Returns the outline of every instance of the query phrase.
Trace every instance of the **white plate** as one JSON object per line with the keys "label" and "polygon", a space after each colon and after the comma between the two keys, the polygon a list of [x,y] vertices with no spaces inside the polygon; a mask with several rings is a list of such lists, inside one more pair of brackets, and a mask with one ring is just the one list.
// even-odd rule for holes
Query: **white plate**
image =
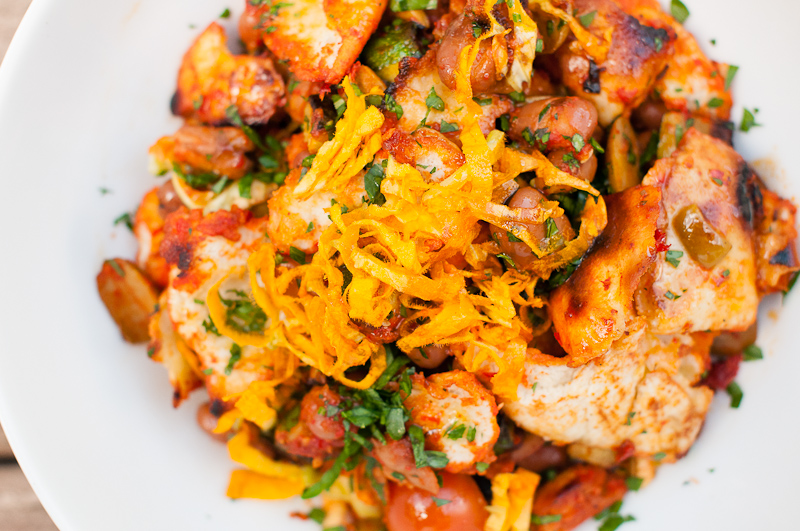
{"label": "white plate", "polygon": [[[135,207],[143,192],[157,183],[146,171],[146,150],[152,142],[180,126],[168,109],[180,59],[195,35],[227,7],[237,8],[226,24],[233,29],[243,1],[199,0],[36,0],[25,18],[0,70],[0,232],[3,258],[0,262],[0,418],[20,463],[44,505],[62,531],[214,529],[319,529],[287,516],[303,502],[231,502],[223,496],[231,468],[225,449],[202,434],[193,421],[198,397],[175,412],[170,406],[171,390],[162,367],[148,360],[142,347],[125,346],[96,294],[94,278],[104,257],[134,255],[134,240],[125,228],[112,228],[114,217]],[[800,316],[800,292],[788,298],[778,320],[763,315],[760,342],[767,359],[745,364],[738,379],[746,394],[740,410],[729,410],[725,394],[718,396],[698,443],[680,464],[663,467],[652,487],[629,496],[622,511],[638,518],[623,530],[783,530],[796,526],[795,501],[800,495],[800,424],[794,398],[800,366],[800,349],[795,335]],[[749,160],[767,157],[784,168],[764,175],[769,184],[784,195],[800,197],[796,123],[800,123],[796,50],[800,49],[800,2],[775,0],[759,2],[760,8],[745,0],[688,0],[691,15],[687,24],[711,56],[741,66],[735,85],[735,120],[741,118],[741,105],[759,108],[758,120],[766,126],[735,137],[736,145]],[[113,191],[103,197],[101,186]]]}

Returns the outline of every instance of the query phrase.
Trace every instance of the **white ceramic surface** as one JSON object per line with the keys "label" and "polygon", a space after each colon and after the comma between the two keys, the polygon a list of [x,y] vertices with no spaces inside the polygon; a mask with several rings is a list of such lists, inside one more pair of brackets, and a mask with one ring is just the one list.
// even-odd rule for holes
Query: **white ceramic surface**
{"label": "white ceramic surface", "polygon": [[[146,172],[146,150],[153,141],[179,127],[168,108],[180,59],[194,36],[228,6],[238,15],[242,0],[35,0],[0,69],[0,240],[0,418],[22,466],[49,513],[63,531],[234,529],[238,530],[319,529],[287,516],[302,502],[232,502],[223,497],[230,468],[225,449],[202,434],[193,421],[199,395],[176,412],[170,407],[171,390],[161,367],[148,360],[142,347],[125,346],[97,296],[93,279],[104,257],[134,255],[134,240],[124,227],[111,227],[114,217],[135,207],[143,192],[158,182]],[[800,424],[794,398],[800,366],[800,342],[794,337],[800,318],[800,291],[784,301],[770,300],[780,319],[764,315],[759,342],[767,359],[744,365],[738,379],[746,394],[740,410],[729,410],[725,394],[718,396],[698,443],[680,464],[663,467],[651,487],[629,496],[622,511],[638,519],[622,528],[629,531],[797,529],[796,501],[800,494]],[[750,160],[766,157],[783,168],[766,173],[766,180],[781,193],[800,198],[800,173],[795,126],[800,122],[796,50],[800,49],[800,3],[789,0],[687,0],[691,15],[687,23],[711,56],[741,66],[735,82],[735,120],[741,119],[741,106],[759,107],[758,121],[766,126],[735,137],[737,147]],[[235,16],[224,23],[235,28]],[[101,186],[113,192],[101,196]]]}

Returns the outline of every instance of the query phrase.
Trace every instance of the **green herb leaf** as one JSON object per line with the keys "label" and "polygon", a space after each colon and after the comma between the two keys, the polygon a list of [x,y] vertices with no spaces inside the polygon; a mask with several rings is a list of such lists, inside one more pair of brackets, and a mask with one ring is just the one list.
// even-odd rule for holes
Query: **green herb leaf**
{"label": "green herb leaf", "polygon": [[438,5],[438,0],[391,0],[390,5],[390,9],[394,12],[400,12],[416,10],[430,10],[437,9]]}
{"label": "green herb leaf", "polygon": [[598,529],[598,531],[614,531],[620,527],[623,523],[636,520],[633,516],[622,516],[618,514],[613,514],[608,517]]}
{"label": "green herb leaf", "polygon": [[289,252],[290,257],[296,262],[301,265],[304,265],[306,262],[306,256],[305,252],[291,245]]}
{"label": "green herb leaf", "polygon": [[220,194],[229,181],[229,178],[226,176],[224,176],[216,182],[211,188],[212,192],[215,194]]}
{"label": "green herb leaf", "polygon": [[430,109],[434,109],[438,111],[444,111],[445,107],[444,101],[442,99],[436,92],[435,87],[431,87],[431,88],[425,100],[426,107]]}
{"label": "green herb leaf", "polygon": [[731,399],[730,406],[732,408],[738,408],[740,405],[743,398],[743,392],[739,385],[735,382],[733,382],[727,386],[726,391],[729,395]]}
{"label": "green herb leaf", "polygon": [[445,133],[457,131],[459,130],[459,127],[457,123],[450,123],[444,120],[443,119],[440,123],[440,132]]}
{"label": "green herb leaf", "polygon": [[113,222],[114,227],[115,226],[121,223],[125,225],[129,230],[133,231],[133,220],[131,214],[126,212],[117,217]]}
{"label": "green herb leaf", "polygon": [[481,473],[485,472],[489,467],[489,464],[484,462],[478,462],[475,466],[476,470]]}
{"label": "green herb leaf", "polygon": [[107,260],[106,262],[122,279],[126,276],[125,272],[122,268],[117,262],[118,261],[111,259],[113,260]]}
{"label": "green herb leaf", "polygon": [[210,375],[213,373],[213,369],[212,368],[208,368],[201,371],[206,375]]}
{"label": "green herb leaf", "polygon": [[507,262],[508,265],[515,269],[517,269],[517,267],[514,261],[508,254],[504,253],[501,253],[496,256],[501,259],[502,259]]}
{"label": "green herb leaf", "polygon": [[727,92],[730,87],[732,82],[736,75],[738,71],[739,67],[734,65],[729,65],[725,81],[725,85],[724,87]]}
{"label": "green herb leaf", "polygon": [[510,129],[510,119],[509,115],[505,114],[504,114],[499,117],[499,129],[504,132],[508,132]]}
{"label": "green herb leaf", "polygon": [[341,416],[346,419],[359,428],[364,428],[375,422],[378,418],[378,415],[373,411],[363,406],[357,406],[349,410],[341,412]]}
{"label": "green herb leaf", "polygon": [[515,242],[515,243],[519,242],[523,242],[523,240],[515,236],[511,231],[507,231],[507,237],[509,242]]}
{"label": "green herb leaf", "polygon": [[690,13],[687,7],[679,0],[671,0],[671,14],[678,22],[682,23],[688,18]]}
{"label": "green herb leaf", "polygon": [[593,11],[577,17],[582,26],[588,28],[592,23],[595,18],[597,11]]}
{"label": "green herb leaf", "polygon": [[387,111],[395,114],[398,120],[401,119],[404,113],[402,106],[398,104],[392,95],[387,93],[384,98],[385,107]]}
{"label": "green herb leaf", "polygon": [[585,144],[585,140],[579,133],[575,133],[572,137],[564,136],[565,139],[571,141],[571,143],[576,152],[580,152],[584,148]]}
{"label": "green herb leaf", "polygon": [[225,375],[230,375],[236,363],[241,359],[242,349],[238,344],[234,343],[231,348],[230,351],[231,356],[230,357],[227,365],[224,371]]}
{"label": "green herb leaf", "polygon": [[231,105],[225,109],[226,116],[231,123],[241,128],[245,135],[253,142],[255,146],[263,151],[269,151],[269,150],[260,137],[251,127],[245,124],[239,113],[238,109],[236,105]]}
{"label": "green herb leaf", "polygon": [[547,218],[545,222],[546,230],[545,237],[549,239],[559,233],[559,230],[555,221],[551,218]]}
{"label": "green herb leaf", "polygon": [[433,500],[437,507],[440,507],[445,505],[451,503],[452,500],[450,500],[434,497],[432,495],[431,499]]}
{"label": "green herb leaf", "polygon": [[422,430],[419,426],[413,425],[408,427],[408,433],[412,446],[412,450],[417,468],[421,468],[428,465],[427,456],[424,447],[424,434]]}
{"label": "green herb leaf", "polygon": [[474,442],[476,435],[476,431],[477,433],[476,427],[473,425],[468,428],[466,436],[468,442]]}
{"label": "green herb leaf", "polygon": [[589,141],[594,150],[601,154],[605,153],[605,151],[596,140],[592,137]]}
{"label": "green herb leaf", "polygon": [[391,408],[386,418],[386,429],[389,436],[395,440],[399,440],[404,436],[406,431],[405,426],[403,408]]}
{"label": "green herb leaf", "polygon": [[740,125],[740,131],[747,132],[754,127],[762,126],[760,124],[756,123],[754,115],[750,110],[744,109],[743,119]]}
{"label": "green herb leaf", "polygon": [[763,353],[761,349],[754,344],[750,344],[743,351],[743,361],[750,361],[759,360],[763,359]]}
{"label": "green herb leaf", "polygon": [[324,518],[326,514],[325,511],[319,508],[313,508],[308,515],[308,518],[312,520],[321,525]]}
{"label": "green herb leaf", "polygon": [[475,101],[478,105],[483,106],[487,106],[492,104],[493,100],[490,96],[490,98],[485,98],[473,97],[473,101]]}
{"label": "green herb leaf", "polygon": [[676,268],[680,265],[680,259],[683,257],[684,253],[683,251],[673,250],[667,250],[665,258],[666,262]]}
{"label": "green herb leaf", "polygon": [[682,296],[678,295],[677,295],[670,291],[667,291],[665,295],[665,297],[669,300],[676,300],[680,298]]}
{"label": "green herb leaf", "polygon": [[544,525],[558,522],[562,519],[562,515],[537,515],[533,514],[531,518],[532,523],[538,525]]}
{"label": "green herb leaf", "polygon": [[467,428],[464,424],[458,424],[451,427],[447,432],[447,437],[452,440],[457,440],[462,438]]}
{"label": "green herb leaf", "polygon": [[231,13],[229,8],[226,8],[219,16],[219,18],[226,19],[230,17]]}
{"label": "green herb leaf", "polygon": [[379,164],[372,164],[372,165],[364,176],[365,189],[371,203],[380,205],[384,204],[386,200],[384,195],[380,191],[380,186],[385,176],[384,168]]}
{"label": "green herb leaf", "polygon": [[663,452],[659,452],[653,455],[653,459],[656,461],[660,461],[662,460],[666,457],[666,453]]}
{"label": "green herb leaf", "polygon": [[638,491],[643,483],[643,479],[641,478],[631,476],[626,478],[626,483],[628,490],[633,491]]}
{"label": "green herb leaf", "polygon": [[723,105],[724,101],[720,98],[714,97],[708,102],[707,106],[710,108],[717,108]]}
{"label": "green herb leaf", "polygon": [[526,95],[521,92],[512,92],[508,95],[512,100],[513,101],[517,103],[521,103],[525,101],[526,99]]}

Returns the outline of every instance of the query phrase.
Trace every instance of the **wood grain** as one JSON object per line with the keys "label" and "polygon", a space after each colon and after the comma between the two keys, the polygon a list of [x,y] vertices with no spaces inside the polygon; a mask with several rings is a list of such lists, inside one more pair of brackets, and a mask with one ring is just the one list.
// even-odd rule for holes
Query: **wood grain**
{"label": "wood grain", "polygon": [[[43,508],[14,459],[9,445],[0,427],[0,530],[7,531],[58,531]],[[0,61],[4,57],[6,50],[17,27],[32,0],[0,0]]]}
{"label": "wood grain", "polygon": [[52,522],[47,514],[41,506],[36,496],[18,466],[2,465],[0,469],[0,529],[11,531],[57,531],[57,527]]}

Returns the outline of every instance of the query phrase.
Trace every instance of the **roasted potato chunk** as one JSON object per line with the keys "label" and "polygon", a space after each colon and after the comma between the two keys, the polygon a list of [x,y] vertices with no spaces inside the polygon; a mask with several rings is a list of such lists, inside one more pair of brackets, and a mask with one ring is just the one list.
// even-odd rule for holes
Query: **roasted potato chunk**
{"label": "roasted potato chunk", "polygon": [[372,34],[376,30],[387,4],[387,0],[357,0],[349,2],[330,0],[296,0],[277,4],[263,3],[256,5],[248,1],[245,14],[248,20],[258,20],[262,38],[267,47],[278,59],[288,62],[289,69],[301,80],[328,83],[338,83],[356,60]]}
{"label": "roasted potato chunk", "polygon": [[275,69],[271,59],[265,57],[235,56],[230,53],[226,45],[226,36],[222,27],[213,22],[197,39],[185,55],[179,71],[177,89],[173,102],[173,113],[188,119],[194,119],[207,124],[218,125],[231,121],[229,107],[234,106],[243,121],[249,125],[264,124],[273,116],[277,107],[283,105],[285,90],[284,81]]}
{"label": "roasted potato chunk", "polygon": [[149,340],[148,328],[150,317],[156,307],[158,296],[150,281],[145,277],[133,263],[123,259],[116,258],[105,261],[101,270],[97,277],[97,286],[100,297],[106,306],[113,319],[117,324],[125,340],[132,343],[140,343]]}

